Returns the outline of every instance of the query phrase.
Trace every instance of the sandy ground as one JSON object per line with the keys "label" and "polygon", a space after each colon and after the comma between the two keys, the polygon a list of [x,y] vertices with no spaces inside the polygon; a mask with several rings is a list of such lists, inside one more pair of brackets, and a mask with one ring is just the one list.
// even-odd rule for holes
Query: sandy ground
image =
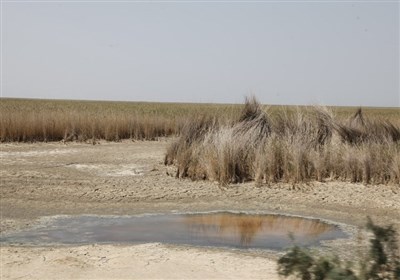
{"label": "sandy ground", "polygon": [[9,256],[3,260],[2,279],[130,279],[171,278],[190,279],[253,279],[258,278],[275,279],[275,262],[262,257],[241,255],[229,252],[219,252],[190,248],[169,247],[159,244],[144,244],[133,246],[94,245],[64,248],[15,248],[10,247],[1,249],[2,256]]}
{"label": "sandy ground", "polygon": [[[0,144],[1,206],[1,233],[8,233],[36,225],[44,216],[87,214],[115,215],[220,210],[261,211],[309,216],[347,224],[351,226],[363,226],[368,215],[381,224],[393,223],[400,230],[400,186],[368,186],[333,182],[317,183],[295,186],[285,184],[257,187],[252,183],[234,185],[222,188],[213,182],[174,179],[174,169],[163,165],[163,157],[168,141],[148,142],[135,142],[125,141],[121,143],[103,143],[96,145],[74,143],[66,145],[61,143]],[[1,243],[1,279],[67,279],[88,278],[97,279],[140,278],[200,278],[277,279],[275,262],[277,255],[218,249],[210,249],[158,244],[145,244],[128,246],[108,245],[41,247],[11,246]],[[326,247],[326,249],[344,254],[355,244],[353,239]]]}

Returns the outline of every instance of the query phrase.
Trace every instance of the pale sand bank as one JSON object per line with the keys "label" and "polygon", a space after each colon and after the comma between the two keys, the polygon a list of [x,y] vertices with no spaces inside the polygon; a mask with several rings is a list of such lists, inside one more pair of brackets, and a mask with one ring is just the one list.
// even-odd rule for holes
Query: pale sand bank
{"label": "pale sand bank", "polygon": [[275,262],[264,257],[246,255],[238,253],[194,248],[165,246],[161,244],[143,244],[132,246],[95,245],[72,247],[42,247],[38,248],[20,247],[4,247],[0,249],[2,266],[1,279],[272,279],[278,279]]}

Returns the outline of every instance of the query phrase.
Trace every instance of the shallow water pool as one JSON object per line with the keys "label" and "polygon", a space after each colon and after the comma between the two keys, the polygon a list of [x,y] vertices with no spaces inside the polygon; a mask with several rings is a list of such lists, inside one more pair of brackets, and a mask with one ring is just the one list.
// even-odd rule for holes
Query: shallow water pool
{"label": "shallow water pool", "polygon": [[212,213],[184,214],[165,214],[134,216],[63,216],[52,219],[45,227],[41,227],[8,235],[3,235],[0,240],[2,244],[19,243],[31,245],[78,244],[104,243],[109,244],[128,244],[158,242],[169,244],[239,248],[250,248],[280,250],[292,245],[289,233],[295,238],[296,244],[303,246],[320,245],[321,241],[343,238],[347,236],[338,226],[313,219],[280,215],[262,214],[251,214],[224,212],[216,212]]}

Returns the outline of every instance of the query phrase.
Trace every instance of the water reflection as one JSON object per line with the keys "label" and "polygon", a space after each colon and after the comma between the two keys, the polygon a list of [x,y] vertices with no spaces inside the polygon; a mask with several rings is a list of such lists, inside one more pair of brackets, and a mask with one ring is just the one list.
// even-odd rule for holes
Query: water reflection
{"label": "water reflection", "polygon": [[330,240],[347,236],[338,227],[317,220],[277,215],[259,215],[237,214],[226,212],[195,214],[169,214],[145,216],[126,216],[116,217],[82,216],[62,217],[54,219],[48,226],[1,237],[0,243],[16,243],[37,244],[41,245],[50,243],[71,244],[114,243],[145,243],[156,242],[172,244],[183,244],[201,246],[209,246],[243,248],[265,248],[279,250],[291,245],[291,241],[288,235],[289,231],[294,234],[297,244],[305,246],[310,245],[318,245],[321,240]]}
{"label": "water reflection", "polygon": [[237,239],[241,246],[246,247],[250,246],[257,235],[261,237],[266,235],[271,236],[288,236],[288,233],[293,233],[296,237],[302,240],[316,238],[321,235],[338,230],[335,226],[315,220],[301,218],[276,215],[252,215],[223,213],[211,215],[186,215],[185,222],[191,233],[200,236],[207,236],[208,238]]}

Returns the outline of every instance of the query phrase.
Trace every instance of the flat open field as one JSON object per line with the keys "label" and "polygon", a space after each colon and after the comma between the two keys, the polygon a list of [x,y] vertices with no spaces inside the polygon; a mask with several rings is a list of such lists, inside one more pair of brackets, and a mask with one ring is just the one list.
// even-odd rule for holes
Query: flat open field
{"label": "flat open field", "polygon": [[[243,106],[239,104],[200,104],[166,103],[126,102],[55,100],[23,99],[0,98],[0,142],[7,142],[18,141],[22,142],[43,141],[82,141],[93,142],[100,140],[118,141],[122,139],[145,140],[154,140],[160,137],[175,135],[179,134],[183,125],[192,119],[201,115],[211,116],[224,121],[237,119]],[[399,108],[363,108],[366,115],[372,118],[383,118],[400,126]],[[353,107],[329,107],[339,119],[348,118],[356,112],[357,108]],[[298,109],[303,110],[309,108],[305,106],[269,106],[263,106],[272,116],[283,109],[292,112]]]}
{"label": "flat open field", "polygon": [[147,140],[154,140],[160,137],[178,134],[182,126],[190,119],[201,114],[205,114],[222,118],[230,118],[240,110],[240,105],[196,104],[164,103],[93,101],[53,100],[18,99],[2,98],[0,104],[1,119],[0,124],[0,138],[1,142],[18,141],[24,142],[41,141],[95,141],[101,139],[112,141],[118,141],[122,139]]}
{"label": "flat open field", "polygon": [[[366,216],[370,216],[379,224],[393,224],[400,230],[400,191],[397,185],[368,185],[337,182],[299,184],[295,186],[282,183],[256,187],[254,182],[223,186],[209,181],[194,181],[174,178],[175,166],[164,166],[164,156],[171,139],[161,139],[155,142],[123,141],[118,143],[101,141],[97,146],[83,143],[1,143],[1,160],[0,164],[1,180],[1,232],[6,233],[37,225],[44,221],[45,217],[57,215],[97,214],[102,215],[129,215],[147,213],[162,213],[219,210],[260,211],[310,216],[349,225],[349,231],[365,224]],[[277,279],[275,261],[280,254],[255,251],[243,251],[154,244],[131,245],[99,245],[44,247],[1,246],[1,279],[135,278],[221,278],[250,278]],[[346,257],[357,245],[356,234],[349,239],[327,244],[323,250],[337,252]]]}

